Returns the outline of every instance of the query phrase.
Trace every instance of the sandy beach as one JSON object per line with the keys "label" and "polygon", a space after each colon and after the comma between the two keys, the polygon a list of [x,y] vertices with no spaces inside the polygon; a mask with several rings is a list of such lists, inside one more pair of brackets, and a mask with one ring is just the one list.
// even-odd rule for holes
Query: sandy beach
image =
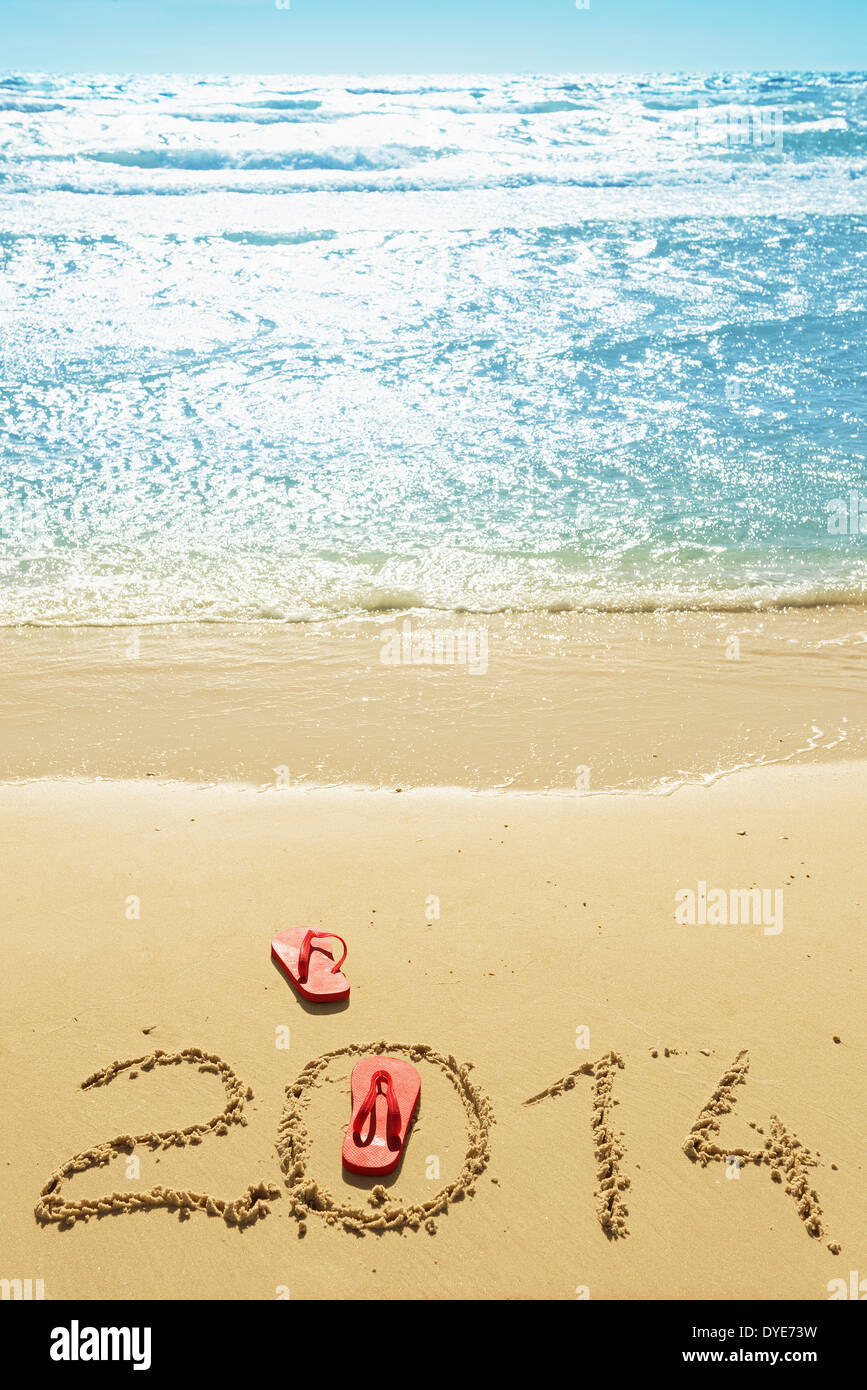
{"label": "sandy beach", "polygon": [[[590,1339],[646,1374],[719,1349],[729,1361],[843,1358],[838,1321],[822,1343],[818,1304],[867,1296],[867,948],[867,681],[867,202],[867,76],[856,9],[728,7],[564,4],[327,5],[4,0],[0,146],[0,1301],[40,1302],[60,1361],[132,1354],[132,1329],[153,1332],[154,1367],[207,1380],[209,1359],[287,1357],[287,1324],[249,1301],[597,1301]],[[346,941],[336,977],[322,954],[296,991],[271,952],[302,969],[308,928]],[[48,1342],[28,1330],[27,1350],[44,1369]],[[779,1305],[762,1332],[749,1299]]]}
{"label": "sandy beach", "polygon": [[[867,1264],[863,1144],[865,1119],[863,763],[760,769],[662,796],[274,789],[46,780],[0,790],[2,851],[3,1263],[42,1283],[45,1298],[749,1298],[828,1298],[828,1282]],[[382,1185],[340,1171],[354,1047],[413,1056],[423,1079],[421,1105],[400,1169]],[[322,1010],[302,1004],[269,958],[269,939],[287,924],[335,929],[349,941],[350,1001]],[[781,920],[709,925],[675,921],[676,894],[700,885],[784,890]]]}

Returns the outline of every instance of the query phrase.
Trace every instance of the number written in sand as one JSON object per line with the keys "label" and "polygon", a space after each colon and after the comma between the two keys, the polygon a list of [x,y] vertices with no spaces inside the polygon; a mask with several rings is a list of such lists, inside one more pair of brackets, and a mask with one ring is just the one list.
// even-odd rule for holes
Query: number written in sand
{"label": "number written in sand", "polygon": [[617,1102],[612,1091],[616,1070],[624,1068],[622,1057],[610,1051],[595,1063],[585,1063],[540,1093],[526,1100],[524,1105],[532,1105],[574,1089],[579,1077],[593,1077],[591,1127],[596,1165],[596,1187],[597,1217],[604,1232],[611,1240],[628,1236],[626,1221],[629,1212],[623,1195],[632,1184],[622,1168],[625,1152],[621,1140],[613,1126],[613,1110]]}
{"label": "number written in sand", "polygon": [[[294,1217],[303,1236],[309,1214],[357,1233],[424,1228],[433,1233],[437,1218],[456,1202],[472,1197],[490,1156],[490,1133],[494,1118],[490,1101],[470,1078],[471,1064],[462,1065],[428,1046],[377,1042],[349,1045],[311,1060],[288,1088],[276,1148]],[[309,1173],[309,1137],[304,1123],[306,1107],[325,1070],[335,1060],[371,1054],[403,1054],[416,1063],[426,1062],[440,1070],[454,1089],[464,1109],[467,1126],[467,1146],[460,1175],[427,1202],[400,1206],[390,1202],[384,1186],[374,1184],[368,1196],[368,1208],[338,1204]],[[35,1213],[38,1221],[68,1227],[94,1217],[155,1208],[171,1209],[183,1220],[194,1211],[203,1211],[239,1228],[255,1222],[270,1212],[269,1203],[281,1195],[280,1187],[260,1182],[231,1202],[202,1193],[157,1186],[146,1192],[114,1192],[99,1198],[70,1200],[60,1190],[70,1176],[108,1163],[142,1145],[154,1150],[200,1144],[208,1134],[226,1135],[232,1125],[245,1125],[244,1104],[253,1094],[222,1059],[195,1047],[171,1054],[158,1050],[142,1057],[115,1062],[83,1081],[82,1090],[107,1085],[124,1071],[132,1077],[159,1067],[190,1065],[219,1077],[227,1094],[224,1109],[213,1119],[181,1129],[116,1136],[70,1158],[51,1175],[40,1195]],[[728,1176],[738,1176],[744,1163],[766,1168],[772,1180],[784,1187],[808,1233],[839,1254],[840,1245],[827,1240],[819,1198],[807,1176],[818,1160],[774,1114],[762,1149],[724,1148],[719,1142],[722,1118],[734,1110],[737,1088],[746,1084],[750,1058],[743,1050],[724,1073],[681,1146],[688,1157],[703,1168],[712,1163],[725,1163]],[[591,1079],[591,1129],[596,1165],[597,1220],[611,1240],[628,1235],[625,1195],[632,1182],[624,1173],[625,1146],[613,1123],[615,1078],[625,1061],[611,1051],[593,1063],[587,1062],[523,1103],[530,1106],[572,1091],[583,1076]],[[766,1131],[752,1124],[759,1136]]]}
{"label": "number written in sand", "polygon": [[[305,1234],[307,1217],[312,1213],[321,1214],[329,1226],[338,1224],[353,1233],[424,1228],[433,1235],[437,1219],[454,1203],[474,1196],[479,1176],[485,1171],[490,1155],[489,1135],[495,1117],[489,1100],[470,1078],[470,1064],[459,1065],[452,1056],[445,1056],[426,1045],[377,1042],[361,1044],[351,1044],[310,1061],[286,1091],[286,1100],[279,1130],[277,1149],[289,1196],[291,1212],[298,1222],[300,1236]],[[383,1185],[374,1185],[368,1196],[368,1209],[355,1205],[338,1205],[329,1192],[309,1175],[309,1138],[304,1121],[306,1108],[321,1077],[333,1060],[370,1055],[404,1055],[415,1064],[427,1063],[438,1069],[449,1081],[463,1105],[467,1127],[467,1146],[460,1175],[426,1202],[404,1205],[391,1202]]]}
{"label": "number written in sand", "polygon": [[[770,1130],[761,1149],[723,1148],[717,1141],[721,1131],[720,1118],[735,1110],[737,1088],[746,1084],[749,1067],[749,1054],[743,1049],[724,1073],[711,1096],[702,1109],[682,1146],[689,1159],[704,1167],[713,1162],[726,1163],[729,1175],[738,1175],[742,1164],[751,1164],[764,1167],[773,1181],[784,1186],[785,1192],[793,1198],[800,1219],[811,1238],[826,1239],[822,1208],[818,1195],[808,1181],[808,1169],[817,1166],[818,1160],[784,1124],[776,1114],[770,1116]],[[841,1247],[836,1241],[826,1241],[828,1250],[837,1255]],[[765,1133],[758,1125],[751,1122],[751,1127],[759,1134]]]}
{"label": "number written in sand", "polygon": [[253,1096],[224,1060],[193,1047],[171,1055],[159,1049],[145,1056],[113,1063],[83,1081],[82,1090],[107,1085],[123,1072],[133,1075],[160,1067],[189,1064],[201,1072],[219,1075],[226,1092],[226,1107],[213,1119],[178,1130],[119,1135],[72,1157],[55,1170],[42,1190],[34,1215],[42,1224],[56,1223],[65,1228],[94,1217],[162,1207],[176,1211],[183,1220],[195,1210],[203,1210],[237,1226],[246,1226],[269,1212],[268,1201],[280,1196],[280,1189],[264,1184],[255,1185],[231,1202],[201,1193],[156,1186],[146,1192],[113,1192],[101,1198],[72,1200],[61,1195],[61,1183],[71,1175],[106,1165],[122,1154],[129,1154],[140,1144],[154,1150],[200,1144],[207,1134],[227,1134],[231,1125],[247,1123],[243,1115],[244,1103]]}
{"label": "number written in sand", "polygon": [[[322,1214],[329,1225],[337,1223],[356,1232],[426,1228],[432,1234],[437,1218],[453,1203],[474,1196],[476,1181],[487,1165],[493,1113],[489,1100],[469,1078],[470,1068],[423,1045],[373,1043],[349,1045],[311,1061],[287,1090],[277,1149],[289,1196],[291,1213],[298,1219],[300,1236],[306,1232],[306,1218],[312,1211]],[[415,1063],[428,1062],[446,1075],[464,1107],[469,1139],[460,1175],[427,1202],[405,1206],[390,1204],[384,1187],[375,1185],[369,1196],[370,1210],[339,1205],[308,1175],[308,1139],[302,1115],[318,1079],[334,1059],[372,1054],[405,1054]],[[69,1176],[106,1164],[141,1145],[156,1149],[200,1144],[207,1134],[227,1135],[230,1125],[247,1123],[242,1110],[252,1093],[221,1058],[191,1047],[174,1055],[158,1050],[146,1056],[113,1063],[82,1082],[82,1090],[108,1084],[124,1071],[133,1077],[156,1067],[189,1064],[220,1077],[226,1092],[226,1104],[221,1113],[205,1123],[188,1125],[185,1129],[117,1136],[73,1157],[54,1172],[42,1190],[35,1214],[38,1220],[65,1228],[90,1218],[160,1207],[176,1211],[182,1220],[198,1209],[240,1228],[268,1214],[269,1202],[281,1196],[281,1188],[263,1183],[251,1187],[232,1202],[202,1193],[157,1186],[144,1193],[115,1191],[101,1198],[70,1200],[61,1193],[61,1185]]]}
{"label": "number written in sand", "polygon": [[[681,1148],[690,1159],[703,1167],[716,1162],[726,1164],[727,1177],[739,1177],[742,1165],[749,1164],[765,1167],[773,1181],[784,1186],[785,1192],[794,1200],[797,1212],[809,1235],[818,1240],[827,1238],[819,1196],[808,1181],[808,1170],[819,1161],[776,1115],[770,1116],[770,1130],[761,1149],[725,1148],[719,1144],[722,1118],[735,1108],[737,1087],[745,1085],[749,1068],[749,1054],[742,1050],[725,1072],[697,1118]],[[592,1115],[591,1124],[597,1168],[597,1215],[604,1232],[613,1239],[629,1234],[625,1222],[628,1212],[622,1196],[631,1183],[621,1170],[625,1154],[621,1135],[615,1133],[611,1121],[614,1075],[625,1063],[612,1051],[595,1063],[585,1063],[523,1103],[530,1106],[573,1090],[580,1076],[593,1077]],[[830,1252],[838,1255],[841,1247],[836,1241],[825,1241]],[[766,1132],[751,1121],[751,1127],[761,1136]]]}

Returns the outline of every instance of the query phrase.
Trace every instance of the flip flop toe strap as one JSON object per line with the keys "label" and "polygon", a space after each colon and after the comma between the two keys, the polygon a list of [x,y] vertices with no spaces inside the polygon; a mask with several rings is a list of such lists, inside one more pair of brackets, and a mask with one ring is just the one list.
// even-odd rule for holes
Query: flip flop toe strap
{"label": "flip flop toe strap", "polygon": [[353,1122],[353,1134],[356,1142],[362,1142],[362,1131],[369,1116],[374,1115],[370,1138],[375,1128],[375,1107],[378,1096],[383,1093],[379,1088],[384,1084],[387,1107],[387,1137],[390,1148],[393,1142],[399,1139],[401,1123],[401,1115],[391,1076],[387,1070],[381,1069],[373,1074],[367,1095]]}
{"label": "flip flop toe strap", "polygon": [[331,973],[337,973],[345,960],[348,952],[347,944],[338,934],[330,932],[309,929],[303,939],[298,959],[298,977],[302,983],[306,982],[308,976],[312,941],[316,938],[329,938],[338,940],[343,947],[343,954],[338,962],[334,965]]}

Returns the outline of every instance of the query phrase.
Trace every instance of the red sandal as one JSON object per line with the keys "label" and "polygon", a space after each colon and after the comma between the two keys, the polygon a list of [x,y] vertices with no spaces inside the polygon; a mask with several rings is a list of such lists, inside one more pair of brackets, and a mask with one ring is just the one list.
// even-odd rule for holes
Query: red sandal
{"label": "red sandal", "polygon": [[358,1174],[375,1176],[386,1175],[396,1168],[403,1154],[409,1128],[419,1103],[421,1084],[419,1073],[407,1062],[389,1057],[365,1057],[355,1065],[351,1076],[352,1118],[343,1143],[342,1160],[344,1168]]}
{"label": "red sandal", "polygon": [[[300,927],[287,929],[271,940],[271,957],[280,965],[302,997],[311,1002],[336,1002],[349,998],[350,984],[340,970],[349,949],[343,939],[335,933]],[[337,939],[343,947],[343,954],[336,964],[328,942],[313,946],[313,940],[319,938]]]}

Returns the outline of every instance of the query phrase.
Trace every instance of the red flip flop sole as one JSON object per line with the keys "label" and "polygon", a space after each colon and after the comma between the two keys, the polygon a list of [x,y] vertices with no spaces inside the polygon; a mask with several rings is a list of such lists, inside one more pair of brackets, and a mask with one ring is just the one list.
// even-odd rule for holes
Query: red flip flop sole
{"label": "red flip flop sole", "polygon": [[297,927],[285,930],[271,940],[271,954],[301,996],[311,1002],[331,1003],[347,999],[350,994],[350,984],[341,971],[333,972],[334,958],[330,943],[326,938],[314,939],[311,945],[307,978],[302,984],[299,978],[298,961],[303,942],[309,928]]}
{"label": "red flip flop sole", "polygon": [[[355,1065],[351,1076],[352,1117],[343,1142],[342,1159],[344,1168],[357,1174],[370,1176],[385,1175],[393,1171],[400,1162],[405,1148],[408,1132],[419,1103],[421,1086],[420,1075],[411,1064],[397,1058],[372,1056],[364,1058]],[[384,1093],[377,1094],[371,1114],[367,1115],[361,1126],[360,1140],[355,1134],[356,1119],[369,1093],[372,1080],[377,1072],[386,1072],[390,1076],[400,1115],[400,1122],[396,1133],[389,1135],[387,1098]]]}

